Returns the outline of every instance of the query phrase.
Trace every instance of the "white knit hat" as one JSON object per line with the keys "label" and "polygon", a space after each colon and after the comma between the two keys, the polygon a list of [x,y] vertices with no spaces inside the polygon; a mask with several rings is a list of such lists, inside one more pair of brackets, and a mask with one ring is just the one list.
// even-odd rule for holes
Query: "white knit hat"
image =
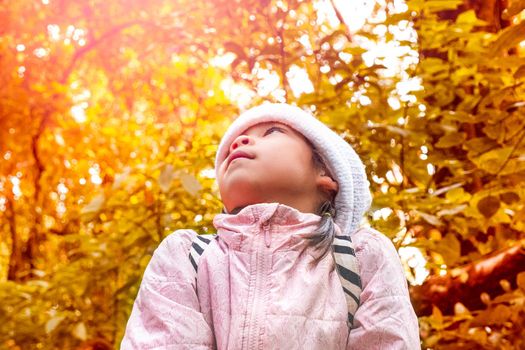
{"label": "white knit hat", "polygon": [[289,126],[303,135],[317,148],[334,179],[338,184],[338,192],[335,198],[335,207],[336,211],[335,222],[340,227],[343,234],[350,234],[357,229],[364,214],[369,209],[371,202],[371,196],[369,188],[370,183],[367,179],[364,165],[355,151],[347,142],[328,127],[309,113],[295,106],[284,104],[263,104],[246,111],[234,120],[222,138],[217,151],[215,162],[215,169],[217,177],[220,164],[225,160],[231,144],[239,135],[251,126],[265,122],[280,122]]}

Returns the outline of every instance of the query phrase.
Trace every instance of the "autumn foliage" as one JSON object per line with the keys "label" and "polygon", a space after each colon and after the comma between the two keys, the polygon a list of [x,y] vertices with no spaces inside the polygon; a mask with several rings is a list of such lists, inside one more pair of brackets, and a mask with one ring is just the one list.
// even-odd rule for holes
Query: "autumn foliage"
{"label": "autumn foliage", "polygon": [[0,261],[0,349],[117,349],[146,265],[159,241],[178,228],[192,228],[202,233],[213,233],[212,219],[222,208],[213,174],[214,155],[223,132],[240,110],[263,101],[287,101],[309,109],[351,143],[366,163],[375,203],[367,215],[368,222],[393,240],[404,263],[414,306],[420,318],[422,349],[525,349],[525,28],[523,0],[378,1],[366,14],[365,24],[357,27],[344,1],[256,0],[169,1],[161,0],[25,0],[0,3]]}

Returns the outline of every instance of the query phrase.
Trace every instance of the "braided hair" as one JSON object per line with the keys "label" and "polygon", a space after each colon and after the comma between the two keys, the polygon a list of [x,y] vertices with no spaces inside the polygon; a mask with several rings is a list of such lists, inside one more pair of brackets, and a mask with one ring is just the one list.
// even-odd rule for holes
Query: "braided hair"
{"label": "braided hair", "polygon": [[[316,213],[322,217],[317,228],[317,230],[310,234],[304,236],[304,238],[310,240],[309,245],[315,247],[315,251],[322,250],[322,254],[313,260],[312,264],[318,263],[321,260],[332,250],[332,244],[334,240],[336,231],[335,228],[335,223],[336,209],[334,203],[335,193],[324,193],[324,198]],[[325,171],[328,175],[333,178],[325,164],[321,155],[315,146],[307,140],[311,147],[312,151],[312,160],[316,169]]]}

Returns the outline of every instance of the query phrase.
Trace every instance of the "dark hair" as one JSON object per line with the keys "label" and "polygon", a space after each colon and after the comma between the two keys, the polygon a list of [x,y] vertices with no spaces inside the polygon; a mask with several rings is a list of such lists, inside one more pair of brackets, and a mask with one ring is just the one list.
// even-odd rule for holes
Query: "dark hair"
{"label": "dark hair", "polygon": [[[335,193],[325,193],[324,200],[318,209],[317,214],[321,216],[321,219],[316,231],[311,234],[303,236],[310,241],[309,246],[315,247],[316,251],[321,250],[323,251],[321,255],[315,258],[312,264],[317,263],[325,257],[332,250],[332,246],[335,236],[335,223],[334,219],[336,215],[336,211],[334,201],[335,197]],[[321,155],[317,148],[308,140],[306,141],[311,145],[312,153],[312,159],[314,166],[317,170],[324,170],[329,176],[333,178],[329,170],[325,164]]]}

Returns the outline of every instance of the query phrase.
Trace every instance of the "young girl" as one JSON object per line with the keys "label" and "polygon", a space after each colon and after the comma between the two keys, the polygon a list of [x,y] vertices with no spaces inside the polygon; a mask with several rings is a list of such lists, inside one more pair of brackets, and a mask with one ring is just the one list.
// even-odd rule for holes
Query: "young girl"
{"label": "young girl", "polygon": [[121,349],[420,349],[418,321],[410,302],[407,285],[399,258],[393,245],[385,236],[373,229],[359,226],[364,213],[369,209],[371,198],[363,163],[347,142],[310,114],[297,107],[285,104],[263,104],[245,112],[232,123],[220,143],[215,162],[216,178],[225,209],[212,220],[218,234],[198,236],[194,230],[179,230],[165,238],[155,252],[145,272],[121,345]]}

